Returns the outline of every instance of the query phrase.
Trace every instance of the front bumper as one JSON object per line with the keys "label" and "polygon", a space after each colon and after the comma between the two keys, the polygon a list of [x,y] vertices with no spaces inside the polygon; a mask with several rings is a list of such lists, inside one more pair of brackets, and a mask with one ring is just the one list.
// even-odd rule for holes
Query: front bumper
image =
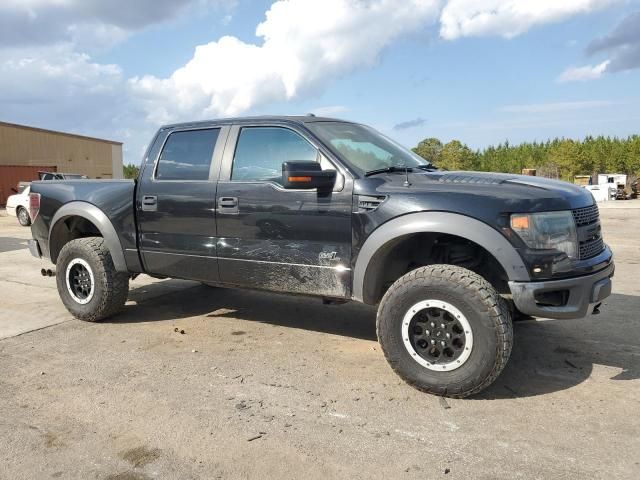
{"label": "front bumper", "polygon": [[[615,267],[612,260],[607,267],[594,274],[560,280],[533,282],[516,282],[510,281],[509,285],[515,305],[522,313],[533,316],[556,319],[564,319],[581,318],[591,313],[598,304],[611,294],[612,284],[611,279],[614,273]],[[545,295],[552,295],[557,294],[557,298],[564,298],[562,305],[552,305],[545,303]]]}
{"label": "front bumper", "polygon": [[16,216],[16,207],[6,206],[6,213],[11,216]]}

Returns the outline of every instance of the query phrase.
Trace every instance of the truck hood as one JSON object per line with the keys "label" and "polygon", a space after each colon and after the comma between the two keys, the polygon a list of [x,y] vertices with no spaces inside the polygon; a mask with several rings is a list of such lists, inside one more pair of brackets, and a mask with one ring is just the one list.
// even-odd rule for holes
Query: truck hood
{"label": "truck hood", "polygon": [[[584,195],[586,190],[580,187],[567,182],[540,177],[510,174],[473,172],[464,172],[445,172],[440,174],[437,178],[437,182],[446,184],[457,183],[476,185],[482,184],[491,185],[497,185],[516,186],[514,192],[526,191],[530,194],[534,194],[531,188],[526,188],[521,190],[517,190],[517,186],[531,187],[545,192],[543,196],[561,197],[565,198],[577,196],[580,197],[591,198],[591,194]],[[435,180],[436,175],[430,178]],[[538,190],[537,194],[542,193]]]}
{"label": "truck hood", "polygon": [[456,171],[435,171],[433,172],[412,172],[408,174],[409,185],[406,186],[407,175],[401,172],[377,175],[356,181],[355,193],[378,195],[392,194],[411,197],[412,203],[429,210],[480,210],[485,213],[510,212],[528,212],[575,209],[592,205],[594,201],[590,191],[567,182],[537,177],[511,174]]}

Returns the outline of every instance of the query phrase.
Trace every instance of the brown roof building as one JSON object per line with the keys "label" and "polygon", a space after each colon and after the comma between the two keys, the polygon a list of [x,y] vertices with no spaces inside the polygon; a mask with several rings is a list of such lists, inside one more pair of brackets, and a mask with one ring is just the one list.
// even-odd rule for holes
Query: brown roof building
{"label": "brown roof building", "polygon": [[37,171],[42,170],[82,174],[92,178],[123,178],[123,156],[122,143],[114,141],[8,123],[0,122],[0,205],[4,204],[7,196],[13,194],[17,181],[28,181],[37,179]]}

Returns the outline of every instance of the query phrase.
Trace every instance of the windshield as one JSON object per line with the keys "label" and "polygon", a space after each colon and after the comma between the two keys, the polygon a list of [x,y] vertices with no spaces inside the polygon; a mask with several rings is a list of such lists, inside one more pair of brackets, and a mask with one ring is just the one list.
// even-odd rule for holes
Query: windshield
{"label": "windshield", "polygon": [[418,168],[432,166],[429,162],[371,128],[363,125],[340,122],[310,122],[305,125],[328,146],[332,149],[334,153],[347,162],[358,173],[363,174],[377,170],[398,167]]}

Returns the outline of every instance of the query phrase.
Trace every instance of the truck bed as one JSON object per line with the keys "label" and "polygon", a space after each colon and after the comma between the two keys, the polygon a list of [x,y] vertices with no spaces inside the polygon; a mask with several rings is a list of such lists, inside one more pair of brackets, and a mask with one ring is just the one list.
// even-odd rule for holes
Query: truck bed
{"label": "truck bed", "polygon": [[[72,202],[78,206],[85,206],[89,204],[100,210],[111,222],[115,230],[122,249],[127,257],[126,252],[131,252],[132,268],[139,264],[136,248],[135,197],[136,182],[132,180],[88,180],[36,181],[31,183],[31,192],[41,194],[40,210],[37,217],[31,226],[33,238],[38,241],[44,257],[51,258],[49,235],[52,221],[63,205],[67,208]],[[65,221],[67,229],[73,228],[71,215]]]}

